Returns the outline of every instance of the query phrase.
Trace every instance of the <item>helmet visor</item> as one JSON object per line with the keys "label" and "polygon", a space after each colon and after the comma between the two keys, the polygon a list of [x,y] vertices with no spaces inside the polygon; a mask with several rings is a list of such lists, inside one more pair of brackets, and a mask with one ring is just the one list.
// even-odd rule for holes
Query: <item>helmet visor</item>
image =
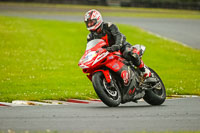
{"label": "helmet visor", "polygon": [[93,20],[89,20],[85,21],[87,28],[89,28],[95,25],[96,25],[97,21],[96,19],[91,19]]}

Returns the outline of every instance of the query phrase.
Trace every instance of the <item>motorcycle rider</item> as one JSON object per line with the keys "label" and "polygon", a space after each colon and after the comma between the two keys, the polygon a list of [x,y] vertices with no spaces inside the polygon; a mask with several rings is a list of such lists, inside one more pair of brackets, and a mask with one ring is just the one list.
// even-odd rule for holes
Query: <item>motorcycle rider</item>
{"label": "motorcycle rider", "polygon": [[116,25],[109,22],[107,23],[103,22],[103,19],[99,11],[93,9],[86,12],[84,19],[87,27],[87,28],[90,32],[87,37],[87,42],[88,42],[94,39],[102,39],[107,43],[108,47],[107,51],[116,51],[120,50],[126,60],[131,61],[135,66],[139,68],[139,69],[142,73],[143,78],[147,78],[151,76],[151,74],[150,70],[146,67],[141,59],[140,60],[139,54],[140,52],[133,46],[130,43],[126,42],[126,37],[122,34],[120,32],[117,26]]}

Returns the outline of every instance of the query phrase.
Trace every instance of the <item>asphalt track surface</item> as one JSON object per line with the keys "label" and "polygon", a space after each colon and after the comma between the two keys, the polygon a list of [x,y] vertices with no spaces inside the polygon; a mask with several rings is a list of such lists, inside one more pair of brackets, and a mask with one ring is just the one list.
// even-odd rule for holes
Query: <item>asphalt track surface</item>
{"label": "asphalt track surface", "polygon": [[162,106],[151,106],[143,101],[136,103],[131,102],[120,106],[116,108],[110,108],[106,106],[102,103],[84,104],[78,104],[58,105],[46,106],[4,107],[0,107],[0,130],[3,131],[13,130],[16,131],[65,131],[82,132],[86,131],[93,132],[117,132],[140,131],[200,131],[200,97],[196,98],[186,98],[182,99],[170,100],[165,101]]}
{"label": "asphalt track surface", "polygon": [[[117,108],[108,108],[103,103],[89,104],[78,104],[60,105],[46,106],[4,107],[0,107],[0,131],[7,131],[10,129],[17,131],[69,131],[82,132],[86,131],[103,132],[115,132],[138,131],[200,131],[200,98],[187,98],[185,99],[168,100],[161,106],[151,106],[144,102],[124,104]],[[200,48],[200,20],[171,19],[140,18],[131,18],[109,17],[104,17],[105,21],[111,21],[115,23],[120,23],[133,25],[163,36],[182,42],[195,48]],[[83,17],[81,16],[52,15],[23,13],[21,12],[4,12],[6,7],[5,6],[3,12],[0,6],[0,15],[11,16],[15,16],[33,18],[48,19],[53,20],[74,21],[78,22],[83,21]],[[9,9],[16,10],[11,8]]]}

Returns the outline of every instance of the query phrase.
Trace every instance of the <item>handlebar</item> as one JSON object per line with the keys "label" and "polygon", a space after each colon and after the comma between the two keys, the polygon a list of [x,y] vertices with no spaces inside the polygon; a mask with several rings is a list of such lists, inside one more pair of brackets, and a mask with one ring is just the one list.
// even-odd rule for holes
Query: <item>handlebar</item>
{"label": "handlebar", "polygon": [[111,47],[108,47],[105,49],[109,52],[113,52],[113,51]]}

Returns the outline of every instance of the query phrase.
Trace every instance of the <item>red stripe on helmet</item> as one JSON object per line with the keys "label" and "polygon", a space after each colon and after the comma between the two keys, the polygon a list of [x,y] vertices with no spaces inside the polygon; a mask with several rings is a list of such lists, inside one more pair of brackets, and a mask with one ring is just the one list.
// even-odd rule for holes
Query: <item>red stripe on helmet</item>
{"label": "red stripe on helmet", "polygon": [[90,14],[89,20],[91,20],[93,12],[92,10],[89,14]]}

